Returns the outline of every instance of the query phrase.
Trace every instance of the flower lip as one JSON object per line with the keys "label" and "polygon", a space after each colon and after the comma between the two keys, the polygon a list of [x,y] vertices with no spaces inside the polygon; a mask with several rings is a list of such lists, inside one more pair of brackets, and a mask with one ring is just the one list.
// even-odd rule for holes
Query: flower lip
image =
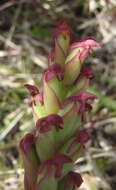
{"label": "flower lip", "polygon": [[33,134],[29,133],[20,141],[20,147],[23,152],[26,153],[28,152],[28,150],[30,147],[31,146],[35,143],[35,136]]}
{"label": "flower lip", "polygon": [[50,176],[52,170],[51,169],[53,165],[55,168],[55,177],[58,181],[59,180],[62,174],[63,165],[68,163],[72,163],[72,159],[69,157],[63,154],[57,154],[59,155],[55,155],[54,158],[49,160],[45,161],[42,162],[40,167],[38,173],[42,171],[41,170],[45,168],[46,166],[46,170],[44,178],[47,176]]}
{"label": "flower lip", "polygon": [[49,115],[47,120],[49,120],[47,121],[54,125],[59,126],[63,125],[63,122],[62,117],[56,114],[52,114],[50,115]]}
{"label": "flower lip", "polygon": [[84,101],[93,100],[97,98],[97,96],[91,93],[87,92],[82,92],[78,97],[79,102],[80,101]]}
{"label": "flower lip", "polygon": [[80,187],[80,186],[83,182],[83,180],[80,174],[72,171],[70,173],[69,171],[67,182],[66,180],[65,187],[78,187],[76,188]]}
{"label": "flower lip", "polygon": [[59,154],[58,156],[57,154],[53,160],[53,164],[54,164],[56,168],[56,172],[55,175],[56,179],[59,179],[61,176],[63,165],[67,163],[71,163],[72,161],[73,160],[69,157],[63,154]]}
{"label": "flower lip", "polygon": [[46,118],[42,118],[38,120],[37,120],[36,124],[37,130],[38,128],[40,133],[45,133],[51,130],[52,128],[50,124],[47,120]]}
{"label": "flower lip", "polygon": [[92,78],[93,76],[93,72],[91,67],[89,65],[88,67],[84,67],[82,70],[82,75],[87,77],[88,78]]}
{"label": "flower lip", "polygon": [[51,80],[56,76],[54,72],[50,72],[49,70],[47,71],[46,71],[44,75],[46,83],[47,82]]}
{"label": "flower lip", "polygon": [[31,96],[35,96],[35,95],[39,94],[39,91],[37,87],[33,85],[27,84],[23,85],[28,89],[31,95]]}
{"label": "flower lip", "polygon": [[76,79],[73,84],[76,85],[74,84],[78,84],[79,81],[84,77],[86,77],[88,79],[92,79],[93,77],[93,75],[92,68],[88,66],[89,67],[83,67],[82,70],[80,74]]}
{"label": "flower lip", "polygon": [[91,100],[93,100],[97,98],[95,95],[88,92],[83,92],[78,96],[71,96],[65,99],[62,105],[61,106],[62,110],[67,104],[74,102],[81,102]]}
{"label": "flower lip", "polygon": [[82,143],[80,144],[84,143],[89,142],[87,141],[91,139],[91,138],[86,131],[87,130],[83,130],[79,132],[76,138],[78,143]]}
{"label": "flower lip", "polygon": [[43,93],[41,93],[37,94],[34,98],[34,101],[36,102],[40,102],[43,106],[44,102]]}
{"label": "flower lip", "polygon": [[91,138],[86,131],[87,130],[82,130],[78,132],[74,138],[73,142],[71,143],[67,150],[67,153],[71,152],[73,148],[74,148],[78,145],[76,144],[81,144],[81,148],[85,146],[83,145],[91,139]]}
{"label": "flower lip", "polygon": [[62,117],[58,116],[60,115],[55,114],[51,114],[46,117],[42,118],[41,118],[36,122],[36,126],[40,133],[45,133],[51,130],[52,130],[53,127],[57,128],[55,129],[58,130],[62,129],[63,121]]}
{"label": "flower lip", "polygon": [[98,43],[94,40],[93,39],[88,37],[89,38],[86,38],[79,42],[74,42],[70,47],[69,51],[71,51],[76,48],[88,48],[86,49],[93,47],[99,48],[102,47],[98,44],[100,43]]}
{"label": "flower lip", "polygon": [[60,36],[58,35],[65,34],[70,35],[72,33],[72,29],[69,27],[68,26],[66,22],[67,21],[61,20],[58,24],[56,29],[54,33],[53,33],[55,37]]}

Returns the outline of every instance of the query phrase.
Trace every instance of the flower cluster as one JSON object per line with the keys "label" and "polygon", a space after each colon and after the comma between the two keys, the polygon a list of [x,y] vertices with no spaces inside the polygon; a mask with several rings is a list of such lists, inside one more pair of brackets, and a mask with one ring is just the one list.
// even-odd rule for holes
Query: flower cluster
{"label": "flower cluster", "polygon": [[25,190],[65,190],[68,186],[71,190],[80,186],[83,181],[79,173],[72,171],[75,162],[83,152],[85,148],[85,144],[90,138],[86,130],[83,129],[83,125],[88,121],[88,113],[92,110],[91,100],[97,99],[95,95],[88,92],[87,90],[90,81],[93,76],[91,67],[84,64],[85,60],[93,48],[100,48],[100,45],[96,41],[91,38],[86,38],[79,42],[74,42],[72,35],[72,31],[65,21],[60,21],[54,33],[55,43],[55,47],[51,51],[48,57],[48,68],[43,77],[43,89],[41,93],[37,86],[26,84],[25,86],[30,93],[29,104],[32,108],[35,124],[33,134],[28,134],[20,141],[20,147],[24,161],[25,175],[24,182],[25,186]]}

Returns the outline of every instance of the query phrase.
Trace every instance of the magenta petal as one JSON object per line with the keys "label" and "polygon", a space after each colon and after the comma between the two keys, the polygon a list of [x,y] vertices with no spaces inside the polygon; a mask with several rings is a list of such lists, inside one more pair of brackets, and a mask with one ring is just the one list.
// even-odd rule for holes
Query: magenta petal
{"label": "magenta petal", "polygon": [[57,64],[53,64],[49,66],[48,69],[49,72],[54,73],[54,75],[58,77],[59,79],[63,80],[64,76],[64,71],[61,66],[62,65]]}
{"label": "magenta petal", "polygon": [[78,96],[71,96],[67,98],[66,98],[61,106],[62,110],[67,104],[74,102],[77,102],[78,100]]}
{"label": "magenta petal", "polygon": [[44,76],[45,76],[45,81],[48,82],[48,81],[54,79],[52,78],[57,77],[62,80],[63,80],[64,74],[64,72],[62,68],[59,64],[51,64],[53,65],[49,65],[48,69]]}
{"label": "magenta petal", "polygon": [[54,126],[56,129],[57,130],[62,129],[63,121],[62,117],[58,116],[60,115],[55,114],[51,114],[46,117],[40,119],[36,122],[36,126],[40,133],[45,133],[53,129]]}
{"label": "magenta petal", "polygon": [[77,138],[78,143],[82,143],[81,144],[85,143],[89,140],[91,139],[91,138],[85,130],[81,131],[80,131],[77,136],[76,138]]}
{"label": "magenta petal", "polygon": [[35,136],[32,134],[30,133],[28,134],[21,140],[20,145],[21,150],[25,153],[27,153],[29,148],[31,148],[29,147],[35,143]]}
{"label": "magenta petal", "polygon": [[52,159],[45,161],[42,163],[41,164],[41,165],[38,171],[38,175],[45,167],[46,169],[45,175],[43,179],[50,175],[52,170],[53,165],[55,168],[55,177],[58,181],[62,174],[63,165],[67,163],[72,163],[72,159],[69,157],[65,155],[61,154],[60,154],[58,155],[57,155]]}
{"label": "magenta petal", "polygon": [[91,138],[85,130],[81,131],[80,131],[75,137],[73,141],[70,145],[67,150],[67,153],[71,152],[73,148],[74,148],[79,144],[83,145],[79,148],[81,148],[88,140],[92,139]]}
{"label": "magenta petal", "polygon": [[52,126],[50,124],[47,119],[47,118],[48,117],[42,118],[38,120],[37,119],[36,126],[40,133],[45,133],[51,130],[52,130]]}
{"label": "magenta petal", "polygon": [[80,187],[80,186],[83,182],[83,180],[80,174],[72,171],[70,173],[69,171],[67,182],[66,180],[65,187],[78,187],[76,188]]}
{"label": "magenta petal", "polygon": [[49,66],[48,69],[48,70],[57,74],[61,72],[62,71],[62,67],[58,64],[53,64]]}
{"label": "magenta petal", "polygon": [[53,125],[57,127],[59,127],[63,125],[63,121],[62,117],[59,117],[61,116],[54,114],[50,114],[52,115],[49,115],[47,119],[48,121],[49,122]]}
{"label": "magenta petal", "polygon": [[39,92],[38,88],[36,86],[28,84],[23,85],[28,89],[31,95],[34,96],[38,94]]}
{"label": "magenta petal", "polygon": [[88,92],[83,92],[78,96],[71,96],[67,98],[66,98],[61,106],[62,109],[68,104],[72,102],[78,102],[82,103],[84,101],[93,100],[97,98],[95,95]]}
{"label": "magenta petal", "polygon": [[86,103],[85,106],[85,111],[91,111],[92,110],[92,106],[88,103]]}
{"label": "magenta petal", "polygon": [[55,177],[58,179],[61,177],[63,165],[66,163],[71,163],[72,161],[73,160],[69,157],[65,155],[61,154],[57,155],[56,155],[53,160],[53,164],[55,165],[56,169]]}
{"label": "magenta petal", "polygon": [[78,100],[81,101],[93,100],[97,98],[97,96],[88,92],[83,92],[78,96]]}
{"label": "magenta petal", "polygon": [[43,93],[41,93],[37,94],[34,98],[35,102],[40,102],[42,105],[44,102],[43,97]]}
{"label": "magenta petal", "polygon": [[72,159],[69,157],[63,154],[58,154],[60,155],[56,155],[54,158],[54,162],[53,160],[54,164],[59,165],[63,165],[61,164],[72,162]]}
{"label": "magenta petal", "polygon": [[82,41],[73,43],[70,48],[70,50],[72,50],[76,48],[88,48],[95,47],[100,48],[100,46],[96,41],[91,38],[87,38],[83,40]]}
{"label": "magenta petal", "polygon": [[46,73],[45,71],[44,78],[45,76],[45,81],[47,82],[51,80],[55,77],[55,73],[54,72],[50,72],[49,69]]}
{"label": "magenta petal", "polygon": [[76,79],[73,84],[76,85],[74,84],[78,84],[78,83],[83,77],[87,77],[85,78],[89,79],[93,78],[93,72],[91,67],[89,66],[87,67],[83,67],[81,73],[80,74]]}
{"label": "magenta petal", "polygon": [[87,77],[88,78],[92,78],[93,76],[93,72],[91,67],[85,67],[81,70],[83,71],[81,72],[83,76]]}

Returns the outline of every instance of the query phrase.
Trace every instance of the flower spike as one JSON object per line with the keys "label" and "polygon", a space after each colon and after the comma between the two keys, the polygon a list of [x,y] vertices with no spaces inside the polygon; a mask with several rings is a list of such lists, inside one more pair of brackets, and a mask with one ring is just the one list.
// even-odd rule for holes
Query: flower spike
{"label": "flower spike", "polygon": [[100,46],[93,38],[86,38],[77,42],[75,38],[72,36],[72,31],[66,22],[63,20],[58,23],[54,33],[55,47],[53,47],[48,57],[48,67],[43,76],[43,86],[41,92],[39,90],[37,86],[26,84],[25,86],[30,94],[29,103],[32,109],[36,128],[33,128],[32,133],[26,135],[20,142],[20,147],[24,163],[24,190],[62,190],[79,188],[83,181],[80,175],[73,171],[75,162],[85,152],[85,143],[91,138],[85,129],[83,131],[83,126],[85,122],[88,122],[89,116],[89,112],[92,108],[91,101],[97,98],[95,95],[88,92],[90,81],[93,76],[91,65],[85,65],[84,62],[87,57],[91,53],[93,48],[100,48]]}

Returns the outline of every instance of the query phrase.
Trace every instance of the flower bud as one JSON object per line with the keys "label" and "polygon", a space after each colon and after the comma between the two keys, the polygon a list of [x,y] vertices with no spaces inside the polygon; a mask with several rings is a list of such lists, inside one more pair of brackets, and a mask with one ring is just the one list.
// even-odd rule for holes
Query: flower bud
{"label": "flower bud", "polygon": [[68,49],[70,44],[70,35],[72,31],[71,30],[68,26],[66,22],[64,21],[60,21],[58,24],[58,25],[54,33],[55,39],[55,63],[63,65],[61,64],[64,64],[67,54]]}
{"label": "flower bud", "polygon": [[64,93],[62,89],[63,89],[62,82],[61,82],[63,78],[63,71],[60,65],[56,64],[49,66],[48,70],[44,75],[44,99],[45,109],[47,114],[53,114],[57,113],[60,107],[60,102],[62,99]]}

